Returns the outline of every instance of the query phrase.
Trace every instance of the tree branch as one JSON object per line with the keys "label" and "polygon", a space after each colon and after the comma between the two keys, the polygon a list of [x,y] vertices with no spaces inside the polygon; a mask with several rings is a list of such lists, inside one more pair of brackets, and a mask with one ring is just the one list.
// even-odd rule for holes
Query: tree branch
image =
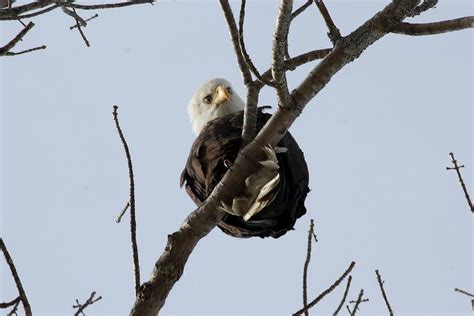
{"label": "tree branch", "polygon": [[333,314],[333,316],[337,316],[337,315],[342,308],[344,304],[348,294],[352,279],[352,276],[349,276],[347,282],[345,290],[342,298],[340,303],[337,308]]}
{"label": "tree branch", "polygon": [[422,24],[408,23],[404,22],[396,25],[392,31],[394,33],[415,36],[432,35],[455,31],[466,29],[474,27],[474,16],[467,16],[460,18],[430,23],[420,23]]}
{"label": "tree branch", "polygon": [[393,312],[391,307],[388,301],[388,299],[383,286],[384,281],[382,281],[381,277],[378,270],[375,270],[376,275],[379,286],[384,300],[388,311],[390,316],[393,316]]}
{"label": "tree branch", "polygon": [[309,316],[308,308],[307,289],[307,277],[309,265],[311,259],[312,245],[313,236],[315,236],[314,231],[314,221],[312,218],[310,221],[310,225],[308,233],[307,244],[307,252],[306,259],[304,264],[303,273],[303,306],[305,309],[304,314],[305,312],[305,316]]}
{"label": "tree branch", "polygon": [[33,51],[35,50],[44,49],[47,47],[45,45],[41,46],[15,53],[16,52],[10,52],[10,50],[14,48],[17,43],[22,40],[25,35],[33,28],[35,24],[33,22],[29,22],[13,39],[4,46],[0,48],[0,56],[10,56],[17,55]]}
{"label": "tree branch", "polygon": [[79,303],[79,302],[76,298],[76,304],[72,306],[75,310],[76,308],[78,309],[74,314],[74,316],[85,315],[84,312],[85,309],[89,306],[102,299],[102,296],[100,296],[94,299],[96,293],[97,292],[93,291],[90,296],[86,301],[84,304]]}
{"label": "tree branch", "polygon": [[140,271],[138,249],[136,237],[136,221],[135,198],[135,188],[133,168],[131,156],[128,145],[126,141],[119,123],[118,116],[118,106],[114,105],[113,110],[113,116],[115,124],[125,152],[128,165],[130,186],[130,198],[129,202],[130,206],[130,221],[131,239],[133,259],[134,266],[135,288],[136,295],[138,296],[140,288]]}
{"label": "tree branch", "polygon": [[322,16],[329,31],[327,34],[333,45],[335,45],[337,41],[341,39],[341,34],[339,30],[335,25],[323,1],[324,0],[314,0],[314,2],[318,8]]}
{"label": "tree branch", "polygon": [[228,0],[219,0],[222,9],[227,23],[228,28],[230,33],[231,39],[237,59],[238,64],[242,75],[243,80],[245,85],[249,84],[252,80],[251,74],[250,70],[245,61],[241,48],[239,44],[239,34],[234,17],[233,13]]}
{"label": "tree branch", "polygon": [[449,154],[452,160],[452,165],[453,163],[454,167],[446,167],[446,170],[455,170],[458,176],[459,181],[464,193],[466,200],[471,211],[472,212],[474,213],[474,207],[469,195],[468,191],[461,174],[460,169],[464,167],[464,165],[458,166],[457,161],[455,158],[453,153],[452,152]]}
{"label": "tree branch", "polygon": [[[32,314],[31,307],[23,287],[15,266],[6,246],[3,240],[3,238],[0,238],[0,250],[2,251],[8,266],[15,282],[19,295],[19,297],[21,301],[25,311],[25,315],[27,316],[31,316]],[[19,303],[14,303],[17,304]]]}
{"label": "tree branch", "polygon": [[279,107],[286,108],[293,108],[294,104],[288,88],[285,65],[285,51],[286,51],[289,29],[291,20],[293,0],[281,0],[279,11],[276,22],[275,30],[273,35],[272,56],[272,74],[278,99]]}
{"label": "tree branch", "polygon": [[308,306],[301,309],[294,313],[293,316],[297,316],[302,314],[307,310],[308,310],[314,306],[320,301],[327,295],[333,291],[346,277],[352,270],[355,266],[355,262],[351,262],[351,263],[344,273],[328,288],[324,291],[317,297],[311,302],[308,305]]}
{"label": "tree branch", "polygon": [[352,316],[356,315],[357,310],[358,310],[360,303],[364,300],[362,299],[364,292],[364,291],[362,288],[361,290],[358,297],[356,301],[353,309],[351,313],[349,314]]}

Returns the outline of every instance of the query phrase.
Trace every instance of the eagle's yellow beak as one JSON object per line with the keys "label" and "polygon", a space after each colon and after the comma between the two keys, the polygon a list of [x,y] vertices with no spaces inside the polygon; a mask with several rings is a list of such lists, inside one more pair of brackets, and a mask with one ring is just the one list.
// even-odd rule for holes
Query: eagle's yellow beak
{"label": "eagle's yellow beak", "polygon": [[231,96],[227,90],[223,85],[219,85],[216,89],[214,94],[214,98],[213,99],[216,106],[217,106],[221,104],[226,101],[229,101],[231,98]]}

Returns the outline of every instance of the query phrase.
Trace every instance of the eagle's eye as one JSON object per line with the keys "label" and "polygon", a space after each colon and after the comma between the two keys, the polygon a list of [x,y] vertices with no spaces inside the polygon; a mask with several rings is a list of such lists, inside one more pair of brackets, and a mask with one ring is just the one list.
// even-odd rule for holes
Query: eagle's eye
{"label": "eagle's eye", "polygon": [[227,87],[227,90],[230,95],[232,95],[232,91],[231,87]]}
{"label": "eagle's eye", "polygon": [[203,100],[205,103],[210,104],[212,101],[212,95],[207,95]]}

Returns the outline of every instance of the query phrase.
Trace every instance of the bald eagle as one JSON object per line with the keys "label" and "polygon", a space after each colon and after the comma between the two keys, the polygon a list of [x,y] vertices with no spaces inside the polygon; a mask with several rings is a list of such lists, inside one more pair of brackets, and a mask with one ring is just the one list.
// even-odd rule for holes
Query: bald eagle
{"label": "bald eagle", "polygon": [[[233,237],[279,237],[292,229],[297,219],[307,212],[303,203],[309,190],[308,185],[309,174],[303,153],[292,136],[288,131],[274,149],[269,146],[263,146],[266,158],[259,162],[255,173],[246,178],[242,191],[228,204],[224,203],[219,207],[227,213],[217,227]],[[195,92],[187,108],[192,128],[197,137],[193,144],[180,180],[180,186],[184,185],[189,196],[199,206],[204,202],[229,168],[237,156],[241,143],[244,102],[237,94],[227,80],[220,78],[208,80]],[[271,115],[263,112],[264,108],[258,108],[257,129],[261,129]]]}

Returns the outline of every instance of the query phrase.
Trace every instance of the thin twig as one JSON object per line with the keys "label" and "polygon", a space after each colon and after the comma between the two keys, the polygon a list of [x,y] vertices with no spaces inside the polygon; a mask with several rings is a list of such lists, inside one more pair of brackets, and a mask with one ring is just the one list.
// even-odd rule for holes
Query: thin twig
{"label": "thin twig", "polygon": [[[90,44],[82,29],[82,26],[86,26],[87,24],[82,18],[78,19],[77,17],[76,20],[76,26],[81,36],[87,47],[90,47]],[[73,11],[76,16],[78,16],[74,8],[73,7]]]}
{"label": "thin twig", "polygon": [[133,260],[134,265],[135,287],[135,291],[137,296],[139,294],[140,284],[140,271],[138,249],[136,237],[136,223],[135,200],[135,189],[133,168],[131,156],[128,145],[126,141],[118,120],[118,106],[114,104],[113,109],[113,116],[118,133],[124,148],[128,164],[130,187],[130,223],[131,237]]}
{"label": "thin twig", "polygon": [[415,36],[432,35],[466,29],[474,27],[474,16],[468,16],[460,18],[430,23],[421,23],[419,24],[403,22],[396,25],[391,31],[392,33],[408,35]]}
{"label": "thin twig", "polygon": [[86,308],[89,306],[102,299],[102,296],[100,296],[94,299],[96,293],[97,292],[93,291],[90,296],[86,301],[86,302],[82,304],[76,299],[76,304],[72,306],[75,310],[76,308],[79,309],[75,312],[74,316],[85,315],[84,312],[85,308]]}
{"label": "thin twig", "polygon": [[31,316],[32,314],[31,307],[29,303],[28,299],[23,287],[15,266],[6,246],[3,240],[3,238],[0,238],[0,249],[3,253],[6,261],[9,267],[11,273],[15,282],[19,295],[20,298],[25,311],[25,315],[27,316]]}
{"label": "thin twig", "polygon": [[[85,20],[85,22],[89,22],[89,21],[98,17],[100,15],[96,14],[91,17]],[[76,24],[72,26],[71,25],[70,30],[72,30],[77,27],[77,24]]]}
{"label": "thin twig", "polygon": [[17,43],[22,40],[23,37],[33,28],[35,24],[33,22],[29,22],[16,36],[5,45],[2,47],[0,47],[0,56],[8,55],[7,54],[12,48],[14,48]]}
{"label": "thin twig", "polygon": [[382,281],[381,277],[378,270],[375,270],[376,275],[379,286],[384,300],[388,311],[390,316],[393,316],[393,312],[388,300],[385,290],[383,285],[384,281]]}
{"label": "thin twig", "polygon": [[237,59],[238,63],[243,79],[245,85],[249,84],[252,80],[251,73],[246,63],[240,47],[239,40],[239,34],[234,17],[233,13],[228,0],[220,0],[220,4],[224,14],[231,37],[231,39]]}
{"label": "thin twig", "polygon": [[239,42],[242,55],[247,66],[255,76],[260,81],[265,84],[270,86],[274,86],[273,82],[262,77],[262,76],[251,59],[246,49],[244,38],[244,27],[245,12],[246,0],[241,0],[241,6],[239,16]]}
{"label": "thin twig", "polygon": [[351,283],[352,279],[352,276],[349,276],[347,282],[345,290],[342,298],[340,303],[337,308],[333,314],[333,316],[337,316],[337,315],[343,306],[347,297]]}
{"label": "thin twig", "polygon": [[339,30],[335,25],[323,1],[324,0],[314,0],[314,2],[318,8],[324,20],[329,32],[327,33],[329,38],[333,44],[334,46],[341,38],[341,34]]}
{"label": "thin twig", "polygon": [[307,308],[308,304],[306,303],[308,302],[307,295],[307,277],[309,265],[311,259],[312,245],[313,236],[315,236],[314,231],[314,221],[315,220],[311,219],[308,233],[307,244],[307,250],[306,259],[304,264],[303,275],[303,306],[305,309],[304,314],[305,312],[305,316],[309,316],[309,312]]}
{"label": "thin twig", "polygon": [[[367,299],[363,299],[359,302],[361,303],[365,302],[369,302],[369,298],[365,298]],[[358,302],[356,300],[352,300],[348,302],[350,303],[348,304],[354,304]]]}
{"label": "thin twig", "polygon": [[[309,7],[310,7],[313,1],[314,0],[307,0],[306,2],[294,11],[292,13],[290,17],[290,21],[289,28],[291,28],[291,22],[298,16],[302,13]],[[284,51],[284,56],[286,60],[290,59],[291,58],[289,54],[289,43],[288,45],[289,30],[286,36]]]}
{"label": "thin twig", "polygon": [[472,212],[474,213],[474,207],[471,200],[467,189],[461,174],[460,169],[464,167],[464,165],[458,166],[457,161],[455,158],[453,153],[452,152],[448,154],[451,156],[453,167],[446,167],[446,170],[456,170],[457,175],[465,196],[466,200],[471,211]]}
{"label": "thin twig", "polygon": [[9,307],[15,305],[21,301],[21,299],[19,296],[13,300],[9,302],[0,302],[0,309],[4,309]]}
{"label": "thin twig", "polygon": [[120,223],[122,218],[130,206],[130,202],[127,202],[127,203],[118,216],[117,215],[116,223]]}
{"label": "thin twig", "polygon": [[309,7],[310,7],[313,1],[314,0],[307,0],[306,2],[294,11],[293,12],[291,15],[291,20],[292,20],[302,13]]}
{"label": "thin twig", "polygon": [[10,51],[5,53],[5,56],[14,56],[23,54],[38,50],[46,49],[47,47],[45,45],[41,45],[43,46],[40,46],[32,48],[17,52],[12,52]]}
{"label": "thin twig", "polygon": [[474,294],[472,294],[468,292],[458,288],[455,288],[454,291],[461,293],[468,296],[469,297],[474,298]]}
{"label": "thin twig", "polygon": [[308,310],[314,306],[320,301],[327,295],[333,291],[347,276],[352,270],[355,266],[355,262],[353,261],[346,270],[330,287],[325,290],[317,297],[311,302],[310,302],[306,308],[303,308],[294,313],[293,316],[297,316],[303,314],[305,310]]}
{"label": "thin twig", "polygon": [[17,310],[19,305],[21,301],[22,300],[18,300],[14,305],[10,312],[6,315],[9,316],[17,316]]}
{"label": "thin twig", "polygon": [[[351,310],[350,315],[352,316],[356,315],[357,310],[358,311],[360,303],[363,301],[362,296],[363,298],[364,291],[362,288],[357,299],[354,306],[352,312]],[[348,310],[350,310],[349,307]]]}

